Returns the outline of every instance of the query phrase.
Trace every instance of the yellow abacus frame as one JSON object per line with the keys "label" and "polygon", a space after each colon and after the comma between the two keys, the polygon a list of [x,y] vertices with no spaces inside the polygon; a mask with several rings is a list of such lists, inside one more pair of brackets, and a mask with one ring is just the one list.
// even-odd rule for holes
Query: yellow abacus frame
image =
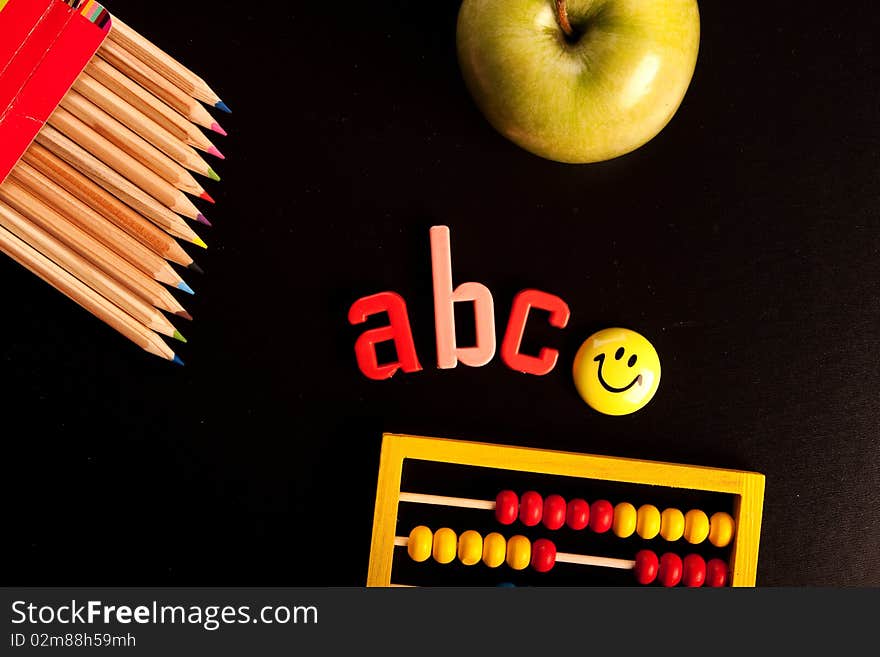
{"label": "yellow abacus frame", "polygon": [[725,493],[735,496],[734,515],[736,526],[730,561],[731,585],[739,587],[755,586],[765,483],[764,475],[753,472],[528,448],[446,439],[387,433],[383,435],[367,583],[368,587],[390,587],[402,472],[404,460],[411,459],[543,474]]}

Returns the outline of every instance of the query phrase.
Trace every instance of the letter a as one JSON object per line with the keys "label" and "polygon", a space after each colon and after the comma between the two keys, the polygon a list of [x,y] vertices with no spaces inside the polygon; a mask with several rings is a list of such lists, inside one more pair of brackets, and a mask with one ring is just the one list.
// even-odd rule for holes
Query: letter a
{"label": "letter a", "polygon": [[[399,294],[392,292],[384,292],[359,299],[352,306],[348,315],[349,322],[353,325],[364,323],[369,316],[382,312],[388,312],[390,325],[365,331],[356,341],[355,350],[358,365],[363,374],[372,380],[382,380],[392,377],[399,368],[408,373],[418,371],[422,369],[418,361],[408,317],[405,301]],[[379,366],[375,345],[393,339],[399,360]]]}
{"label": "letter a", "polygon": [[[443,226],[433,226],[430,231],[437,353],[438,367],[442,369],[455,368],[459,359],[465,365],[477,367],[487,364],[494,357],[496,346],[493,297],[485,285],[474,282],[463,283],[453,291],[449,227]],[[476,343],[473,347],[457,347],[453,303],[462,301],[473,301],[475,313]]]}

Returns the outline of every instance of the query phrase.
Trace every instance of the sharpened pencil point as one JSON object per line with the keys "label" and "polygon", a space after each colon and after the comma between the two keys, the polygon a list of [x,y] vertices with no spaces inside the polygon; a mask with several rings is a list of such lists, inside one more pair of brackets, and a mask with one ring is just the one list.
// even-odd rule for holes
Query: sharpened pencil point
{"label": "sharpened pencil point", "polygon": [[214,132],[221,134],[223,136],[228,136],[227,132],[216,122],[213,122],[211,128]]}
{"label": "sharpened pencil point", "polygon": [[184,363],[180,357],[175,354],[172,362],[178,365],[183,366],[184,366]]}
{"label": "sharpened pencil point", "polygon": [[214,199],[205,191],[203,191],[200,195],[199,193],[199,198],[200,198],[214,204],[216,203]]}
{"label": "sharpened pencil point", "polygon": [[177,285],[177,288],[187,293],[187,294],[194,295],[194,291],[193,290],[186,282],[182,281]]}
{"label": "sharpened pencil point", "polygon": [[231,111],[227,105],[221,100],[221,101],[216,102],[215,107],[226,113],[231,114]]}
{"label": "sharpened pencil point", "polygon": [[221,179],[219,175],[211,168],[209,166],[208,173],[208,177],[215,181],[219,182]]}
{"label": "sharpened pencil point", "polygon": [[193,243],[202,248],[207,249],[208,247],[206,243],[200,238],[196,236],[193,240]]}
{"label": "sharpened pencil point", "polygon": [[179,331],[175,330],[175,331],[172,337],[176,340],[177,340],[183,343],[187,343],[187,341],[185,338]]}
{"label": "sharpened pencil point", "polygon": [[204,275],[204,270],[198,265],[194,262],[192,262],[187,268],[201,275]]}
{"label": "sharpened pencil point", "polygon": [[201,213],[198,213],[196,219],[198,222],[203,224],[209,227],[212,227],[212,225],[208,219]]}
{"label": "sharpened pencil point", "polygon": [[189,321],[193,320],[192,316],[187,312],[187,311],[183,310],[176,313],[175,314],[180,317]]}
{"label": "sharpened pencil point", "polygon": [[226,159],[224,155],[214,146],[212,146],[206,151],[210,154],[222,160]]}

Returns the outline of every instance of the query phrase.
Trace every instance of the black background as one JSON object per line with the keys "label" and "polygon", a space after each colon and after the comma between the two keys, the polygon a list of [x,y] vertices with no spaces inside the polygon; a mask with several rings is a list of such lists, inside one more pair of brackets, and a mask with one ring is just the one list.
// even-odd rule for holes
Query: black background
{"label": "black background", "polygon": [[[218,204],[205,210],[216,227],[199,231],[212,248],[190,250],[207,273],[185,275],[198,294],[185,302],[196,321],[181,328],[191,342],[178,350],[188,366],[181,370],[141,351],[10,261],[0,262],[6,310],[0,336],[4,507],[5,581],[18,585],[361,585],[365,582],[381,433],[393,431],[753,470],[767,477],[758,585],[880,585],[879,453],[880,272],[877,8],[868,3],[788,5],[703,2],[701,49],[693,82],[677,115],[659,136],[631,155],[597,165],[560,165],[531,156],[494,132],[473,104],[459,74],[454,45],[458,2],[223,3],[198,0],[161,8],[142,0],[108,8],[205,77],[235,112],[218,118],[231,135],[217,142],[229,159],[216,167],[224,181],[209,187]],[[560,295],[573,310],[567,330],[535,330],[533,339],[561,349],[559,366],[546,378],[519,375],[496,358],[486,367],[437,370],[435,364],[428,228],[438,223],[451,227],[454,282],[480,281],[493,290],[500,333],[517,290],[532,286]],[[571,382],[570,363],[579,344],[594,330],[619,324],[646,334],[659,351],[664,374],[656,398],[640,412],[620,418],[600,416],[580,401]],[[347,310],[358,296],[394,289],[407,301],[423,371],[379,383],[365,379],[356,368]]]}

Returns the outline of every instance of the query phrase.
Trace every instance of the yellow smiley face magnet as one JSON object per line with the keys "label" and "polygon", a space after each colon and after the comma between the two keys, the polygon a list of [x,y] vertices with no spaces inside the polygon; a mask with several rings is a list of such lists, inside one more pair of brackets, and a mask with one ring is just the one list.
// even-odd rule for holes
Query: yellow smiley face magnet
{"label": "yellow smiley face magnet", "polygon": [[659,385],[661,369],[657,352],[648,340],[638,333],[624,328],[610,328],[601,330],[588,338],[579,349],[574,359],[573,372],[574,383],[581,397],[594,409],[604,414],[617,416],[632,413],[642,408],[652,399]]}

